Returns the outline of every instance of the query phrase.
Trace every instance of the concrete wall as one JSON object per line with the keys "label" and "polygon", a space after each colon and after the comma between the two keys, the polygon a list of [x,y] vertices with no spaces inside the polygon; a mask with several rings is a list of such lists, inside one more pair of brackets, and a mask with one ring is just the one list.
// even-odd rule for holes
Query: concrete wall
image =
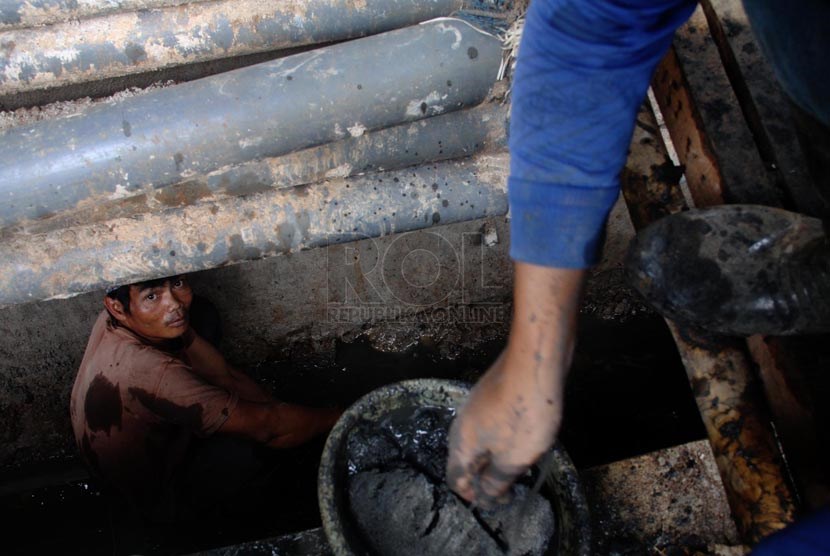
{"label": "concrete wall", "polygon": [[[192,276],[195,291],[210,298],[222,314],[225,335],[222,347],[231,361],[243,368],[287,355],[295,344],[303,344],[306,350],[326,351],[332,348],[334,338],[353,338],[367,323],[397,320],[428,309],[493,302],[501,309],[510,294],[512,276],[507,251],[507,226],[504,218],[492,218],[356,242],[207,271]],[[102,306],[103,291],[67,299],[21,305],[0,310],[0,467],[13,467],[75,456],[68,414],[69,394],[92,325]]]}
{"label": "concrete wall", "polygon": [[[384,350],[397,350],[403,343],[412,341],[412,314],[436,318],[445,329],[457,326],[462,319],[509,320],[512,268],[508,254],[508,224],[505,218],[490,218],[328,247],[192,274],[193,288],[213,301],[222,316],[224,329],[223,352],[239,368],[252,368],[263,362],[334,352],[334,339],[351,340],[365,331]],[[68,299],[20,305],[0,310],[0,468],[15,467],[52,460],[76,457],[68,416],[69,394],[93,323],[102,307],[103,292],[95,292]],[[633,231],[625,206],[620,202],[611,214],[603,258],[589,279],[583,311],[608,319],[620,320],[645,309],[622,282],[621,262]]]}

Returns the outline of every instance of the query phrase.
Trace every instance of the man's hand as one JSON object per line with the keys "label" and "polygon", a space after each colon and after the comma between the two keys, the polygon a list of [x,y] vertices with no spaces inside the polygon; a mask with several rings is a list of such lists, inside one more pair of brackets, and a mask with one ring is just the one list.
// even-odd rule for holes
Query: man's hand
{"label": "man's hand", "polygon": [[250,402],[240,399],[228,418],[217,432],[247,438],[272,448],[288,448],[298,446],[330,430],[343,412],[338,408],[316,408],[274,401],[263,403]]}
{"label": "man's hand", "polygon": [[286,448],[300,445],[320,435],[327,433],[336,423],[343,411],[338,408],[314,408],[282,403],[277,403],[275,423],[272,427],[272,436],[265,444],[272,448]]}
{"label": "man's hand", "polygon": [[576,318],[585,271],[547,268],[517,262],[516,268],[513,323],[507,348],[473,389],[467,402],[460,411],[450,430],[447,476],[450,487],[466,500],[486,507],[501,499],[518,476],[527,470],[553,443],[561,422],[563,385],[571,360],[574,343]]}
{"label": "man's hand", "polygon": [[552,444],[558,430],[562,412],[561,389],[546,385],[541,387],[533,377],[535,364],[519,360],[505,351],[472,390],[470,397],[453,424],[450,433],[450,453],[447,476],[451,488],[465,499],[486,508],[500,501],[516,478],[526,471]]}

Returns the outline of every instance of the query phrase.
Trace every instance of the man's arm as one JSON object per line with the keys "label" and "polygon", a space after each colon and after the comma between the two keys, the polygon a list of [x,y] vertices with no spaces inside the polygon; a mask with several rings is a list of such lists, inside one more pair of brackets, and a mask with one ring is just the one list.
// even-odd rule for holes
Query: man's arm
{"label": "man's arm", "polygon": [[208,382],[214,385],[238,394],[241,400],[263,403],[272,402],[273,398],[246,374],[229,365],[219,350],[195,332],[191,326],[183,338],[185,346],[184,350],[190,362],[193,372]]}
{"label": "man's arm", "polygon": [[554,269],[517,262],[515,279],[513,324],[507,347],[496,362],[474,388],[451,429],[448,480],[453,489],[466,499],[488,506],[506,491],[515,478],[531,466],[554,441],[561,417],[563,384],[571,362],[575,339],[575,324],[585,271]]}
{"label": "man's arm", "polygon": [[511,169],[508,186],[511,211],[511,257],[515,260],[514,316],[506,350],[475,387],[451,428],[447,476],[451,487],[465,499],[487,505],[505,493],[514,480],[553,443],[561,421],[563,388],[575,340],[575,325],[586,268],[597,262],[608,214],[619,194],[619,173],[624,164],[638,108],[643,100],[654,68],[667,49],[675,29],[690,15],[696,3],[689,0],[532,0],[527,15],[512,92],[510,135]]}
{"label": "man's arm", "polygon": [[596,263],[602,242],[607,216],[619,195],[619,175],[626,158],[638,110],[644,100],[652,73],[670,44],[674,31],[691,13],[697,1],[683,0],[532,0],[528,11],[511,93],[509,198],[511,214],[511,257],[517,261],[555,268],[586,268]]}
{"label": "man's arm", "polygon": [[218,433],[240,436],[276,448],[296,446],[330,429],[342,413],[339,409],[313,408],[279,402],[269,397],[263,403],[240,398],[236,392],[209,382],[201,376],[193,372],[193,368],[177,359],[168,358],[158,374],[159,381],[156,387],[148,391],[135,389],[134,395],[152,412],[164,420],[185,426],[195,434],[203,437]]}
{"label": "man's arm", "polygon": [[273,448],[286,448],[300,445],[313,438],[328,431],[339,418],[341,411],[336,409],[318,409],[277,402],[261,403],[239,400],[237,405],[217,432],[221,434],[229,434],[246,438]]}

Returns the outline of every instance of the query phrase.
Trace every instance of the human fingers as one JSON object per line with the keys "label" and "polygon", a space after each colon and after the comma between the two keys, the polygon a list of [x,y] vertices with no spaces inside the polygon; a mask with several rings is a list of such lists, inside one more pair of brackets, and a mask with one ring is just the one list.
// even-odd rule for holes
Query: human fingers
{"label": "human fingers", "polygon": [[500,462],[498,457],[490,457],[486,466],[481,467],[472,484],[475,491],[475,499],[480,506],[486,509],[509,502],[511,497],[510,489],[515,480],[527,470],[528,466],[511,465]]}
{"label": "human fingers", "polygon": [[475,502],[475,494],[474,479],[481,468],[487,464],[487,456],[476,451],[476,441],[463,432],[464,424],[464,418],[462,414],[453,421],[450,430],[448,440],[448,448],[449,454],[446,474],[448,486],[466,501]]}

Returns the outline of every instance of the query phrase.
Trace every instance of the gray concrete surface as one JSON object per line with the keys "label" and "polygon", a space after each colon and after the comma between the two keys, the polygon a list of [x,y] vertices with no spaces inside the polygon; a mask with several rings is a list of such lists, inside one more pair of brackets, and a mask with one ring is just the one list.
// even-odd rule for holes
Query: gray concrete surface
{"label": "gray concrete surface", "polygon": [[747,553],[740,544],[714,457],[707,440],[701,440],[587,470],[581,473],[592,514],[596,554],[685,554],[738,555]]}
{"label": "gray concrete surface", "polygon": [[[594,552],[597,556],[616,554],[705,554],[711,556],[742,556],[748,553],[748,548],[739,544],[713,454],[707,442],[703,440],[661,450],[641,456],[585,470],[580,474],[585,486],[594,524]],[[300,533],[199,552],[198,556],[235,556],[244,554],[259,555],[327,556],[331,553],[321,527]]]}
{"label": "gray concrete surface", "polygon": [[[225,334],[223,348],[231,361],[243,368],[284,355],[294,343],[302,343],[313,350],[331,349],[333,338],[354,335],[367,323],[404,320],[425,309],[494,302],[498,308],[510,296],[511,272],[507,251],[507,224],[502,217],[365,240],[207,271],[193,275],[194,289],[212,299],[223,317]],[[102,306],[103,292],[95,292],[68,299],[20,305],[0,310],[0,468],[75,457],[68,415],[69,393],[85,347],[89,330]],[[459,312],[448,312],[446,318],[466,318]]]}
{"label": "gray concrete surface", "polygon": [[[508,256],[509,232],[505,218],[490,218],[322,248],[196,273],[191,277],[195,290],[211,299],[222,316],[225,333],[223,349],[230,361],[242,368],[252,368],[264,361],[282,360],[294,354],[332,353],[335,339],[351,340],[366,330],[374,348],[397,352],[418,338],[417,325],[425,322],[444,331],[447,344],[459,341],[480,325],[509,319],[513,269]],[[69,393],[93,323],[102,306],[103,292],[93,292],[72,298],[14,306],[0,310],[0,469],[76,457],[68,416]],[[632,228],[619,206],[612,217],[603,262],[597,267],[589,283],[585,311],[609,319],[620,320],[644,308],[622,283],[620,265]]]}

